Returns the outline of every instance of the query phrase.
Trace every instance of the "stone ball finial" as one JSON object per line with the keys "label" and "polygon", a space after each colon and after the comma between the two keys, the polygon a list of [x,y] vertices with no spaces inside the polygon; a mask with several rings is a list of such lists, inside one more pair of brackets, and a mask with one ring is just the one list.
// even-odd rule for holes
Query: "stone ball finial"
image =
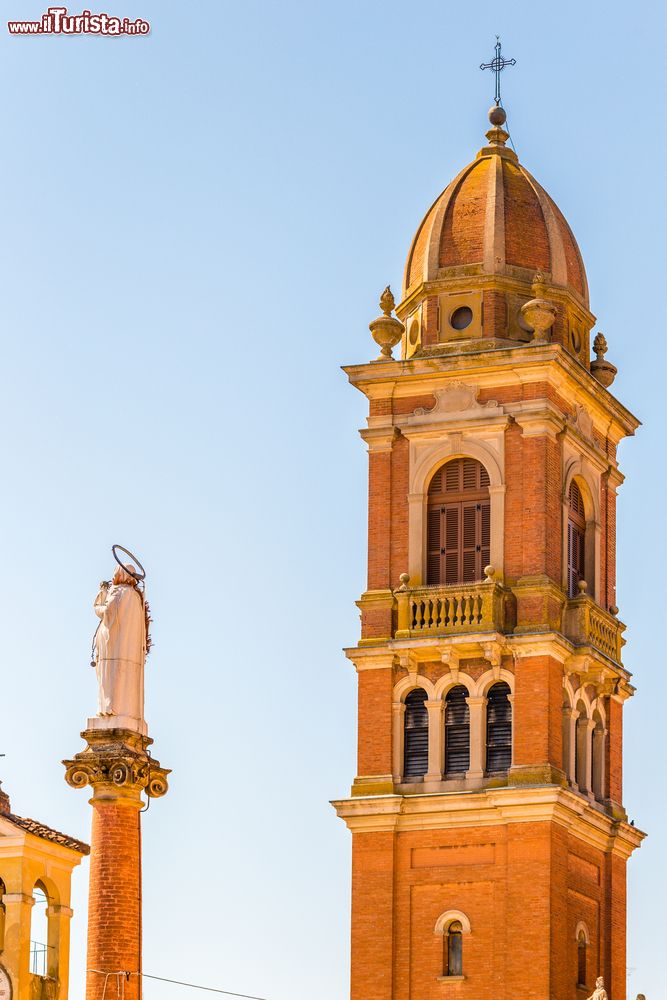
{"label": "stone ball finial", "polygon": [[601,385],[607,388],[612,384],[616,376],[618,369],[610,362],[606,360],[605,356],[608,350],[608,345],[605,336],[599,331],[594,340],[593,347],[596,357],[590,364],[590,369],[591,373]]}
{"label": "stone ball finial", "polygon": [[578,581],[577,587],[579,592],[582,596],[586,594],[588,587],[587,582],[584,578]]}
{"label": "stone ball finial", "polygon": [[486,582],[493,582],[495,575],[495,567],[492,565],[487,565],[484,569],[484,573],[486,578]]}
{"label": "stone ball finial", "polygon": [[381,353],[375,361],[393,361],[392,348],[399,343],[405,329],[404,325],[395,317],[391,315],[395,305],[395,299],[388,284],[380,298],[380,306],[383,314],[369,324],[369,328],[375,341],[381,348]]}
{"label": "stone ball finial", "polygon": [[501,127],[505,124],[507,117],[505,110],[499,105],[494,105],[489,109],[488,118],[491,124],[496,127]]}
{"label": "stone ball finial", "polygon": [[409,585],[410,577],[408,573],[401,573],[399,579],[400,585],[398,589],[399,591],[403,591],[407,590]]}

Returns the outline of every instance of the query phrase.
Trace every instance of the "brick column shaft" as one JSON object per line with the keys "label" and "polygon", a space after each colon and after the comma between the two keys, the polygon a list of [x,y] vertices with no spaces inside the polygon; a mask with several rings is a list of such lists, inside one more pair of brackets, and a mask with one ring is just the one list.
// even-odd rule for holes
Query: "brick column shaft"
{"label": "brick column shaft", "polygon": [[90,802],[93,808],[90,866],[86,1000],[109,1000],[118,996],[125,1000],[141,1000],[142,883],[141,878],[141,837],[140,814],[143,804],[142,792],[153,799],[163,796],[168,790],[167,776],[170,772],[147,752],[153,741],[148,736],[133,731],[100,727],[82,732],[87,747],[72,759],[64,761],[67,781],[74,788],[93,787],[93,796]]}
{"label": "brick column shaft", "polygon": [[[89,899],[86,1000],[103,1000],[106,974],[123,971],[131,974],[122,987],[124,1000],[141,1000],[141,848],[140,811],[142,805],[139,788],[131,797],[110,786],[97,786],[91,803],[93,807]],[[106,994],[116,996],[117,975],[110,975],[107,984]]]}

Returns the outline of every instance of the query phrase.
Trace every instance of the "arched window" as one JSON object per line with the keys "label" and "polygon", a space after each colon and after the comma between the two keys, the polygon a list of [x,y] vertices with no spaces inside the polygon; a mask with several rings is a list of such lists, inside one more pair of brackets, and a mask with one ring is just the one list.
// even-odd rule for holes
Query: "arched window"
{"label": "arched window", "polygon": [[587,792],[591,790],[592,760],[592,741],[591,726],[585,704],[580,700],[577,705],[578,717],[576,723],[575,781],[580,791]]}
{"label": "arched window", "polygon": [[577,983],[578,986],[586,986],[587,976],[587,942],[584,930],[579,930],[577,945],[578,964]]}
{"label": "arched window", "polygon": [[468,691],[463,685],[457,685],[448,692],[445,702],[445,774],[450,775],[466,773],[470,766],[470,722],[469,707],[467,703]]}
{"label": "arched window", "polygon": [[599,709],[595,709],[593,716],[594,727],[592,733],[592,790],[595,797],[598,801],[603,801],[605,797],[605,753],[606,731]]}
{"label": "arched window", "polygon": [[460,921],[454,920],[450,924],[445,933],[444,938],[444,969],[443,971],[445,976],[463,976],[462,950],[463,938],[463,928]]}
{"label": "arched window", "polygon": [[569,503],[568,524],[568,595],[575,598],[578,594],[578,584],[580,580],[585,579],[585,548],[586,522],[584,505],[582,493],[575,480],[571,481],[568,498]]}
{"label": "arched window", "polygon": [[487,712],[486,769],[488,773],[505,772],[510,768],[512,756],[512,710],[509,698],[510,688],[506,682],[500,682],[493,685],[488,693]]}
{"label": "arched window", "polygon": [[436,471],[429,486],[427,521],[427,584],[454,584],[484,580],[484,569],[490,562],[490,522],[489,475],[480,462],[471,458],[460,458],[449,462]]}
{"label": "arched window", "polygon": [[4,881],[0,878],[0,952],[4,951],[5,927],[6,909],[4,901],[4,896],[6,892],[6,887]]}
{"label": "arched window", "polygon": [[410,692],[406,698],[405,703],[404,736],[404,759],[403,776],[405,780],[421,780],[428,771],[428,714],[425,704],[428,695],[423,689],[419,688]]}
{"label": "arched window", "polygon": [[48,918],[47,914],[48,902],[48,896],[45,888],[42,883],[38,881],[33,890],[33,905],[31,915],[30,950],[30,972],[34,975],[44,977],[48,975]]}

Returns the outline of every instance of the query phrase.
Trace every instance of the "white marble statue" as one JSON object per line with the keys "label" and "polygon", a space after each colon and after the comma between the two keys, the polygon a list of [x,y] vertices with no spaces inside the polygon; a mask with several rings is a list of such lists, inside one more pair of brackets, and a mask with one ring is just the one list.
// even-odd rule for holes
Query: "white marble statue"
{"label": "white marble statue", "polygon": [[143,597],[138,589],[136,579],[119,565],[111,583],[103,582],[94,604],[94,610],[100,621],[95,637],[93,661],[98,681],[98,718],[105,720],[105,728],[111,725],[145,732],[144,713],[144,668],[146,653],[146,617]]}
{"label": "white marble statue", "polygon": [[596,980],[596,987],[593,994],[587,1000],[608,1000],[608,996],[606,991],[604,987],[604,982],[603,977],[598,977]]}

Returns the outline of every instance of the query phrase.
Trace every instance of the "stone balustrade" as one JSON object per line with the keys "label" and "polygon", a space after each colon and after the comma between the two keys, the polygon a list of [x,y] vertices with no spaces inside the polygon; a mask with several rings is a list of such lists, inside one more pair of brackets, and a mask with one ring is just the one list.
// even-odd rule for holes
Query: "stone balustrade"
{"label": "stone balustrade", "polygon": [[396,638],[424,637],[438,635],[453,635],[472,632],[511,631],[513,623],[507,609],[513,595],[504,587],[490,578],[482,582],[442,586],[436,585],[409,589],[405,575],[401,578],[404,585],[395,592],[398,616]]}
{"label": "stone balustrade", "polygon": [[584,592],[578,597],[569,600],[563,614],[563,631],[568,638],[578,645],[590,645],[615,662],[620,663],[622,647],[624,643],[622,636],[626,626],[612,615],[605,611],[590,597]]}

